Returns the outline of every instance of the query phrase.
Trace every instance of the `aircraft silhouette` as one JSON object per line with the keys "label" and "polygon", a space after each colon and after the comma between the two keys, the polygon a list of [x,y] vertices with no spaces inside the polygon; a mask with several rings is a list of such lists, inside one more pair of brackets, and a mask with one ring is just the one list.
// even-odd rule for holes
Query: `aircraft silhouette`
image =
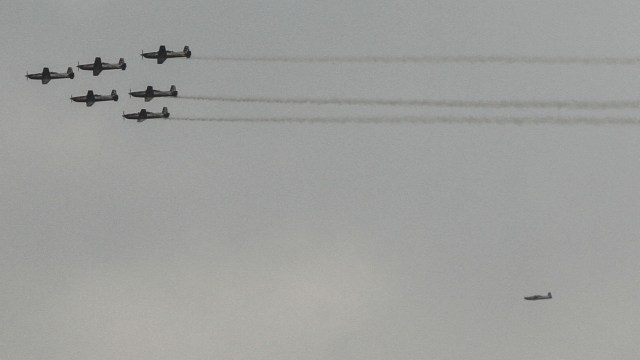
{"label": "aircraft silhouette", "polygon": [[175,97],[179,94],[175,86],[176,85],[171,85],[170,90],[166,91],[154,90],[152,86],[147,86],[146,90],[142,91],[130,91],[129,95],[135,97],[143,97],[146,103],[151,100],[155,97],[166,97],[170,96]]}
{"label": "aircraft silhouette", "polygon": [[551,291],[550,293],[549,291],[547,296],[541,295],[536,295],[524,297],[525,300],[539,300],[552,299]]}
{"label": "aircraft silhouette", "polygon": [[165,45],[160,45],[158,52],[149,52],[145,53],[144,51],[140,54],[144,58],[157,59],[157,64],[161,64],[168,58],[173,58],[182,57],[191,58],[191,52],[188,45],[184,47],[183,51],[167,51]]}
{"label": "aircraft silhouette", "polygon": [[100,57],[96,57],[93,64],[82,64],[82,65],[78,63],[77,67],[82,70],[93,70],[93,76],[97,76],[104,70],[108,70],[119,69],[126,70],[126,64],[124,58],[120,58],[119,62],[116,64],[106,63],[102,62]]}
{"label": "aircraft silhouette", "polygon": [[73,79],[75,75],[71,67],[68,67],[67,73],[50,72],[49,67],[44,67],[42,73],[28,74],[27,72],[26,77],[29,79],[41,80],[42,84],[46,84],[52,79],[57,79],[68,78]]}
{"label": "aircraft silhouette", "polygon": [[110,95],[95,95],[92,90],[88,90],[88,91],[86,96],[78,96],[69,98],[73,101],[78,102],[85,102],[87,107],[92,106],[95,102],[106,101],[118,101],[118,96],[116,91],[117,90],[113,89]]}
{"label": "aircraft silhouette", "polygon": [[142,122],[147,119],[160,118],[168,118],[170,114],[169,113],[167,107],[163,107],[162,112],[160,113],[147,112],[147,109],[141,109],[140,112],[136,113],[125,114],[123,113],[122,117],[126,119],[133,119],[138,121],[136,122]]}

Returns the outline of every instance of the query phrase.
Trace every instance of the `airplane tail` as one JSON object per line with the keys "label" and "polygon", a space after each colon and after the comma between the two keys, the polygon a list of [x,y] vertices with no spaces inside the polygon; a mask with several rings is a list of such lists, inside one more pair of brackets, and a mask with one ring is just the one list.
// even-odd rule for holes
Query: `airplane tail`
{"label": "airplane tail", "polygon": [[168,108],[167,107],[163,107],[162,111],[163,117],[168,118],[169,116]]}
{"label": "airplane tail", "polygon": [[72,67],[68,67],[67,72],[68,77],[71,79],[73,79],[75,75],[72,69]]}
{"label": "airplane tail", "polygon": [[548,297],[551,298],[552,298],[552,296],[551,292],[548,292]]}
{"label": "airplane tail", "polygon": [[124,60],[124,58],[120,58],[119,62],[119,66],[120,65],[122,70],[125,70],[127,65],[126,64]]}
{"label": "airplane tail", "polygon": [[172,96],[177,96],[178,94],[178,92],[175,85],[171,85],[170,92]]}
{"label": "airplane tail", "polygon": [[111,93],[111,97],[112,97],[114,101],[118,101],[119,97],[115,89],[113,89]]}
{"label": "airplane tail", "polygon": [[187,58],[190,58],[191,56],[191,52],[189,48],[189,46],[185,46],[183,50]]}

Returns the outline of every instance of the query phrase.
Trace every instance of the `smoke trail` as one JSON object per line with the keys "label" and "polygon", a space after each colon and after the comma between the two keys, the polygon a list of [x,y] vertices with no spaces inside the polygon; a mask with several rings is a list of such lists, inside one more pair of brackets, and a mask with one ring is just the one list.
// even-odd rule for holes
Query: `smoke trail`
{"label": "smoke trail", "polygon": [[161,118],[164,120],[187,121],[218,122],[276,123],[308,123],[331,124],[446,124],[460,124],[483,125],[487,124],[504,125],[640,125],[640,118],[584,117],[479,117],[434,116],[393,116],[389,117],[283,117],[265,118],[201,117],[179,117]]}
{"label": "smoke trail", "polygon": [[253,97],[209,96],[180,96],[181,99],[224,102],[251,103],[289,104],[310,105],[349,105],[380,106],[418,106],[460,108],[484,108],[503,109],[507,108],[574,109],[606,110],[617,109],[635,109],[640,108],[640,101],[581,101],[577,100],[555,101],[524,101],[510,100],[488,101],[444,100],[418,99],[414,100],[404,99],[372,99],[338,98],[287,98]]}
{"label": "smoke trail", "polygon": [[416,63],[433,64],[456,63],[481,64],[489,63],[504,64],[532,64],[555,65],[590,65],[635,66],[640,65],[640,57],[556,57],[534,56],[515,56],[499,55],[477,56],[471,55],[469,56],[330,56],[326,57],[296,56],[202,56],[192,57],[192,59],[220,62],[261,62],[284,63],[370,63],[375,64]]}

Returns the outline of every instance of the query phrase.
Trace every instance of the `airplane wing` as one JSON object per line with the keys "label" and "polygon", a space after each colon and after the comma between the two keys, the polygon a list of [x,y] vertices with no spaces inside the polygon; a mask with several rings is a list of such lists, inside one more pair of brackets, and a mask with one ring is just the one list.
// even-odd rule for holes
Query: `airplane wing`
{"label": "airplane wing", "polygon": [[157,61],[158,64],[163,64],[167,58],[165,57],[158,56]]}

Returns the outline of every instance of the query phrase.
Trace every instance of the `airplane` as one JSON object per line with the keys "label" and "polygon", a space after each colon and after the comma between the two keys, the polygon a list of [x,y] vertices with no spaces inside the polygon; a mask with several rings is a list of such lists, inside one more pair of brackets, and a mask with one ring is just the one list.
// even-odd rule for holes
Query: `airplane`
{"label": "airplane", "polygon": [[46,84],[52,79],[57,79],[68,78],[73,79],[75,75],[71,67],[68,67],[67,72],[65,73],[50,72],[49,67],[44,67],[42,73],[30,74],[26,75],[27,79],[32,79],[41,80],[42,84]]}
{"label": "airplane", "polygon": [[94,95],[93,90],[88,90],[88,91],[86,96],[78,96],[69,98],[73,101],[78,102],[85,102],[87,107],[92,106],[95,102],[106,101],[118,101],[118,96],[116,91],[117,90],[113,89],[110,95]]}
{"label": "airplane", "polygon": [[525,300],[539,300],[552,299],[552,296],[550,292],[549,292],[547,296],[541,295],[536,295],[524,297]]}
{"label": "airplane", "polygon": [[162,112],[160,113],[147,112],[146,109],[141,109],[140,112],[136,113],[125,114],[123,113],[122,117],[128,119],[133,119],[138,121],[136,122],[142,122],[147,119],[160,118],[168,118],[170,114],[169,113],[167,107],[163,107]]}
{"label": "airplane", "polygon": [[144,51],[140,54],[144,58],[157,59],[157,64],[161,64],[168,58],[173,58],[182,57],[191,58],[191,52],[188,45],[184,47],[183,51],[167,51],[165,45],[160,45],[158,52],[149,52],[145,53]]}
{"label": "airplane", "polygon": [[146,103],[151,100],[155,97],[166,97],[170,96],[175,97],[178,95],[178,92],[175,85],[171,85],[170,90],[168,91],[164,91],[154,90],[152,86],[147,86],[146,91],[130,91],[129,95],[135,97],[144,97]]}
{"label": "airplane", "polygon": [[126,70],[126,64],[124,58],[120,58],[118,64],[104,63],[100,57],[96,57],[93,64],[82,64],[82,65],[78,63],[77,67],[82,70],[93,70],[93,76],[97,76],[104,70],[110,70],[117,69]]}

